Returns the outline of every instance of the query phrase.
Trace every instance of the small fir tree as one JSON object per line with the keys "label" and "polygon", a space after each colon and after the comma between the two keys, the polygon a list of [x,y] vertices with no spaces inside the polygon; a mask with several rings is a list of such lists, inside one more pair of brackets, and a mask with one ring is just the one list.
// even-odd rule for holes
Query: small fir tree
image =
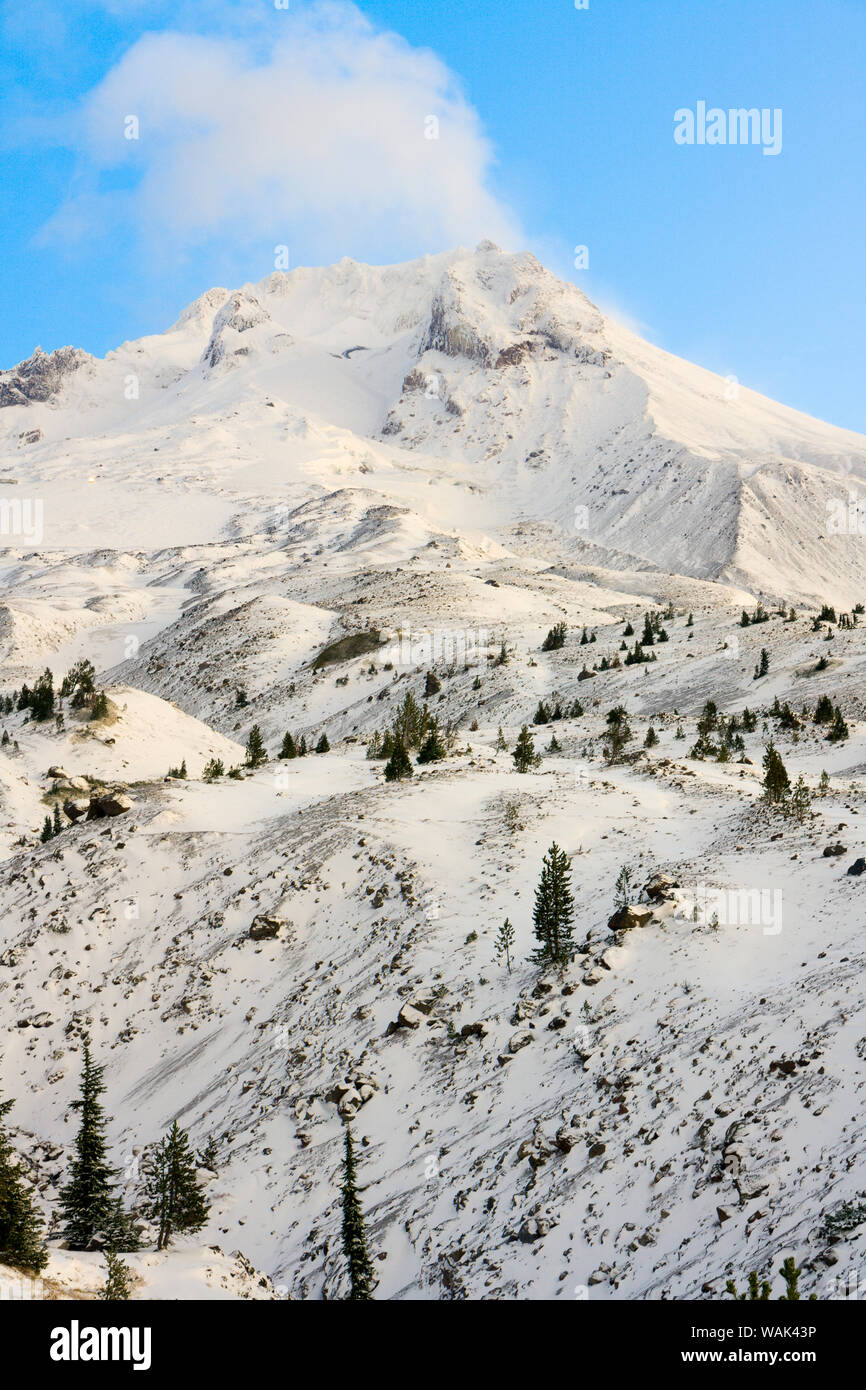
{"label": "small fir tree", "polygon": [[533,741],[527,725],[523,725],[512,755],[516,770],[520,773],[526,773],[539,765],[541,761],[540,755],[535,752]]}
{"label": "small fir tree", "polygon": [[561,965],[566,963],[574,953],[572,920],[574,913],[574,901],[570,885],[571,866],[569,857],[554,842],[544,859],[539,883],[536,889],[533,920],[538,947],[533,956],[536,963],[543,965],[552,964]]}
{"label": "small fir tree", "polygon": [[252,726],[247,740],[245,761],[247,766],[254,769],[264,764],[268,760],[266,750],[258,724]]}
{"label": "small fir tree", "polygon": [[0,1101],[0,1263],[35,1273],[44,1268],[48,1258],[43,1239],[43,1221],[37,1210],[29,1186],[24,1182],[18,1164],[17,1156],[6,1132],[4,1120],[15,1103],[11,1100]]}
{"label": "small fir tree", "polygon": [[196,1232],[206,1223],[209,1212],[209,1204],[197,1182],[195,1156],[190,1147],[187,1133],[181,1130],[176,1119],[169,1133],[146,1156],[143,1167],[147,1215],[159,1225],[157,1250],[165,1250],[175,1233]]}
{"label": "small fir tree", "polygon": [[104,1067],[96,1065],[92,1060],[89,1037],[83,1040],[83,1058],[80,1097],[71,1104],[79,1114],[80,1120],[69,1182],[61,1189],[60,1202],[63,1219],[62,1235],[71,1250],[83,1251],[93,1249],[104,1237],[106,1229],[115,1218],[117,1201],[115,1171],[107,1162],[106,1121],[100,1097],[105,1091],[103,1080]]}
{"label": "small fir tree", "polygon": [[109,1249],[105,1252],[106,1268],[106,1282],[100,1290],[98,1295],[99,1299],[107,1301],[115,1301],[128,1300],[130,1296],[130,1284],[131,1272],[129,1266],[122,1261],[114,1250]]}
{"label": "small fir tree", "polygon": [[368,1251],[364,1220],[357,1189],[357,1181],[353,1139],[351,1128],[347,1125],[345,1129],[345,1144],[343,1168],[342,1197],[342,1244],[348,1266],[350,1285],[349,1300],[354,1301],[371,1301],[373,1296],[374,1276],[372,1263]]}
{"label": "small fir tree", "polygon": [[514,944],[515,936],[514,928],[507,917],[503,924],[499,927],[494,946],[495,953],[498,960],[504,960],[509,975],[512,970],[511,952]]}

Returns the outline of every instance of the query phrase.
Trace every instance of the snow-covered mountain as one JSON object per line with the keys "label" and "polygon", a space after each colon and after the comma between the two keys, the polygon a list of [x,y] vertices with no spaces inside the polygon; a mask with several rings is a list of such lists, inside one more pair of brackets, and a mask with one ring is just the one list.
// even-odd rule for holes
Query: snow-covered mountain
{"label": "snow-covered mountain", "polygon": [[[137,1157],[177,1117],[198,1148],[217,1142],[205,1242],[135,1257],[136,1297],[343,1297],[346,1291],[338,1188],[345,1122],[355,1129],[361,1197],[381,1298],[721,1298],[726,1280],[797,1257],[805,1290],[836,1298],[857,1258],[858,1229],[829,1231],[825,1220],[861,1197],[866,718],[866,552],[857,525],[829,527],[866,479],[866,440],[775,404],[639,341],[535,262],[486,244],[398,266],[301,269],[236,290],[210,289],[164,333],[123,345],[101,361],[68,347],[0,374],[0,822],[0,1064],[15,1142],[51,1219],[70,1154],[83,1033],[105,1069],[112,1141],[128,1204],[138,1201]],[[571,858],[577,955],[562,971],[534,965],[533,900],[544,855],[555,840]],[[391,783],[367,750],[410,693],[450,734],[448,756]],[[64,701],[61,720],[36,721],[10,697],[50,667],[56,680],[86,657],[109,701],[99,718]],[[771,737],[811,804],[785,816],[762,801],[763,759]],[[53,1297],[98,1287],[98,1259],[56,1249],[46,1275]],[[632,735],[621,758],[605,753],[610,712],[625,708]],[[530,725],[541,765],[519,773],[511,755],[522,725]],[[633,918],[612,920],[622,867],[631,869]],[[280,760],[284,733],[315,747],[324,732],[330,751]],[[243,764],[252,725],[260,728],[270,760],[256,769]],[[505,917],[515,929],[511,971],[494,950]],[[633,660],[648,615],[658,638]],[[740,723],[721,731],[706,702]],[[56,805],[61,832],[39,842]],[[845,727],[814,720],[821,701]]]}
{"label": "snow-covered mountain", "polygon": [[[866,574],[864,536],[837,533],[830,512],[866,483],[866,439],[808,418],[659,350],[607,319],[574,286],[553,278],[530,254],[507,255],[485,242],[475,252],[457,251],[383,269],[346,260],[333,267],[279,272],[239,290],[212,289],[184,311],[168,332],[123,345],[100,361],[72,348],[35,356],[0,376],[0,485],[13,481],[44,496],[45,541],[53,550],[67,546],[141,544],[135,519],[123,516],[122,491],[133,484],[148,512],[147,547],[215,535],[238,503],[272,509],[341,488],[362,488],[412,512],[414,526],[477,534],[506,545],[516,527],[544,523],[564,553],[619,569],[654,569],[742,585],[768,597],[849,602]],[[70,493],[85,483],[107,496],[86,495],[77,507]]]}

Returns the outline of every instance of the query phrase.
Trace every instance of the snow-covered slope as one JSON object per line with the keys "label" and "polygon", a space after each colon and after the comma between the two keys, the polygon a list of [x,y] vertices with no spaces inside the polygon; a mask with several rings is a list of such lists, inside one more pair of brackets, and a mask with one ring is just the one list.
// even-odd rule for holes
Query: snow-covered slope
{"label": "snow-covered slope", "polygon": [[[177,1117],[198,1150],[215,1141],[208,1226],[163,1254],[132,1255],[136,1297],[344,1297],[339,1188],[344,1123],[351,1119],[379,1298],[716,1298],[726,1279],[797,1256],[805,1290],[838,1297],[837,1269],[856,1266],[858,1232],[831,1240],[825,1218],[862,1193],[863,953],[866,715],[866,562],[862,535],[830,533],[827,507],[865,479],[866,441],[783,408],[640,342],[536,263],[485,244],[399,266],[304,269],[198,298],[166,333],[124,345],[101,361],[67,349],[0,375],[0,813],[0,1063],[14,1137],[51,1226],[47,1297],[93,1297],[102,1263],[60,1249],[56,1202],[71,1150],[83,1034],[104,1066],[112,1148],[128,1205],[140,1203],[140,1152]],[[543,856],[554,840],[572,857],[577,957],[562,972],[533,965],[533,898]],[[365,752],[410,692],[449,731],[450,755],[393,784]],[[55,680],[87,658],[110,703],[98,719],[64,701],[61,720],[33,721],[13,696],[49,668]],[[770,736],[813,799],[800,821],[771,811],[761,802],[762,760]],[[756,719],[731,757],[701,754],[696,723],[707,702]],[[567,713],[532,730],[542,765],[520,775],[508,751],[543,700]],[[609,925],[620,869],[629,866],[646,925],[619,932]],[[604,754],[609,710],[625,707],[634,735],[621,762]],[[650,613],[666,627],[649,663],[624,663]],[[839,708],[849,735],[833,742],[813,716],[822,696]],[[512,971],[495,955],[495,935],[507,916],[516,930]],[[280,761],[285,732],[330,750]],[[258,724],[270,761],[253,771],[242,750]],[[759,597],[772,605],[763,622],[740,625]],[[545,651],[545,634],[562,622],[564,645]],[[56,806],[61,832],[39,842]]]}

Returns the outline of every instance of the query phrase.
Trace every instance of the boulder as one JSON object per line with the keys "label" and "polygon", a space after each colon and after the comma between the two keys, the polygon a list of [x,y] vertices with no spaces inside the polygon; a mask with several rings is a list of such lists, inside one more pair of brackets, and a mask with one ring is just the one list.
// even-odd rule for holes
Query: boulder
{"label": "boulder", "polygon": [[645,926],[651,921],[653,914],[651,907],[635,905],[619,908],[608,921],[608,929],[615,934],[623,931]]}
{"label": "boulder", "polygon": [[64,812],[71,821],[75,822],[87,816],[90,806],[90,801],[81,798],[65,801],[63,808]]}
{"label": "boulder", "polygon": [[67,779],[68,775],[61,765],[52,765],[47,772],[47,777],[57,779]]}
{"label": "boulder", "polygon": [[282,919],[270,914],[259,914],[254,918],[249,930],[249,939],[256,940],[282,939],[285,935],[287,924]]}
{"label": "boulder", "polygon": [[646,896],[653,902],[658,902],[673,899],[675,889],[679,886],[678,881],[669,875],[662,873],[655,873],[650,878],[645,887]]}
{"label": "boulder", "polygon": [[476,1022],[463,1025],[460,1031],[463,1038],[475,1037],[480,1038],[486,1037],[489,1031],[489,1026],[485,1020],[480,1020]]}
{"label": "boulder", "polygon": [[91,795],[88,813],[88,819],[93,819],[107,817],[115,817],[131,810],[133,804],[130,798],[123,793],[114,791],[115,792],[104,792],[97,795]]}
{"label": "boulder", "polygon": [[532,1031],[528,1030],[520,1030],[513,1035],[509,1042],[509,1051],[512,1055],[518,1052],[528,1045],[533,1042],[534,1038]]}
{"label": "boulder", "polygon": [[420,1027],[424,1020],[424,1014],[408,1003],[402,1006],[395,1020],[388,1025],[387,1034],[389,1036],[402,1029],[409,1029],[414,1030]]}
{"label": "boulder", "polygon": [[866,858],[860,857],[847,870],[848,875],[855,876],[859,876],[866,872]]}

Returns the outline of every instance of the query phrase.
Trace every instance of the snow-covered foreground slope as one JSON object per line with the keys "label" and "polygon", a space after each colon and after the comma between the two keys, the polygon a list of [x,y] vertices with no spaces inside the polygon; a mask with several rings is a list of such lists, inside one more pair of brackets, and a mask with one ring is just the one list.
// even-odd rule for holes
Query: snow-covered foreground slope
{"label": "snow-covered foreground slope", "polygon": [[[689,629],[679,615],[654,664],[576,680],[585,661],[616,650],[622,623],[592,644],[545,655],[527,641],[499,668],[484,660],[443,677],[443,710],[464,710],[455,753],[393,786],[356,742],[209,785],[200,782],[194,728],[187,730],[190,782],[139,778],[128,815],[69,827],[47,845],[13,849],[0,886],[5,939],[0,972],[4,1076],[15,1078],[17,1133],[50,1214],[74,1129],[71,1112],[85,1028],[106,1068],[112,1132],[129,1202],[138,1196],[132,1157],[177,1116],[200,1148],[213,1136],[220,1151],[206,1241],[235,1249],[293,1298],[345,1295],[338,1189],[344,1117],[354,1115],[365,1210],[382,1298],[672,1298],[721,1296],[726,1276],[796,1253],[807,1286],[833,1297],[841,1253],[822,1233],[823,1218],[862,1189],[862,878],[845,872],[864,852],[863,630],[837,636],[831,670],[811,675],[819,642],[806,618],[740,630],[734,615],[708,610]],[[802,771],[815,794],[812,815],[800,826],[760,808],[763,725],[746,738],[746,762],[690,759],[695,717],[709,692],[727,707],[764,707],[777,695],[810,705],[827,690],[845,703],[852,737],[834,746],[815,725],[777,738],[792,779]],[[532,966],[532,900],[543,854],[555,839],[572,857],[580,954],[562,975]],[[554,694],[582,699],[587,713],[535,731],[541,749],[554,730],[561,747],[525,776],[493,745],[499,724],[510,746],[538,700]],[[615,879],[626,863],[640,886],[662,870],[677,884],[647,925],[616,939],[609,929]],[[371,659],[357,656],[289,698],[314,703],[336,746],[347,716],[324,714],[336,690],[357,709]],[[626,703],[638,746],[651,722],[660,742],[628,764],[608,766],[600,752],[605,710]],[[123,692],[128,718],[138,709],[140,764],[168,759],[168,728],[143,716],[158,700]],[[37,787],[52,737],[7,717]],[[408,688],[422,697],[423,674],[393,671],[371,717],[384,724]],[[495,931],[507,915],[517,932],[513,973],[494,958]],[[756,642],[774,650],[774,671],[759,684],[750,675]],[[275,939],[251,939],[250,926],[262,914],[284,923]],[[407,1003],[409,1026],[392,1029]]]}
{"label": "snow-covered foreground slope", "polygon": [[[866,444],[642,344],[533,261],[483,246],[400,266],[298,270],[237,291],[210,290],[167,331],[95,360],[71,351],[33,359],[0,379],[0,841],[0,1069],[15,1139],[51,1225],[48,1297],[94,1296],[102,1264],[60,1248],[56,1199],[70,1160],[83,1035],[105,1068],[111,1139],[127,1205],[141,1204],[139,1157],[176,1117],[198,1149],[217,1143],[208,1226],[163,1254],[133,1256],[136,1297],[344,1297],[339,1188],[345,1122],[355,1129],[361,1192],[381,1298],[716,1298],[727,1280],[796,1255],[806,1289],[837,1297],[859,1239],[831,1240],[824,1220],[862,1192],[864,798],[866,653],[864,536],[829,530],[830,504],[861,486]],[[533,898],[544,855],[555,840],[572,859],[577,957],[560,973],[531,963]],[[450,755],[393,784],[365,752],[410,692],[450,733]],[[109,704],[97,720],[63,701],[63,721],[34,722],[12,692],[90,659]],[[762,804],[762,759],[770,736],[813,800],[800,822]],[[727,762],[692,753],[705,702],[758,718]],[[541,767],[520,775],[508,752],[542,700],[569,713],[533,730]],[[646,925],[619,932],[609,927],[620,869],[629,866]],[[608,711],[625,707],[634,735],[619,763],[604,756]],[[649,613],[667,615],[650,664],[623,664]],[[845,717],[849,737],[830,742],[812,714],[823,696]],[[258,724],[270,757],[257,771],[244,767],[244,745]],[[280,762],[285,732],[331,750]],[[493,949],[506,916],[517,934],[511,973]],[[766,623],[739,625],[759,597],[774,604]],[[542,650],[556,623],[568,625],[562,649]],[[56,809],[60,834],[39,842]]]}

